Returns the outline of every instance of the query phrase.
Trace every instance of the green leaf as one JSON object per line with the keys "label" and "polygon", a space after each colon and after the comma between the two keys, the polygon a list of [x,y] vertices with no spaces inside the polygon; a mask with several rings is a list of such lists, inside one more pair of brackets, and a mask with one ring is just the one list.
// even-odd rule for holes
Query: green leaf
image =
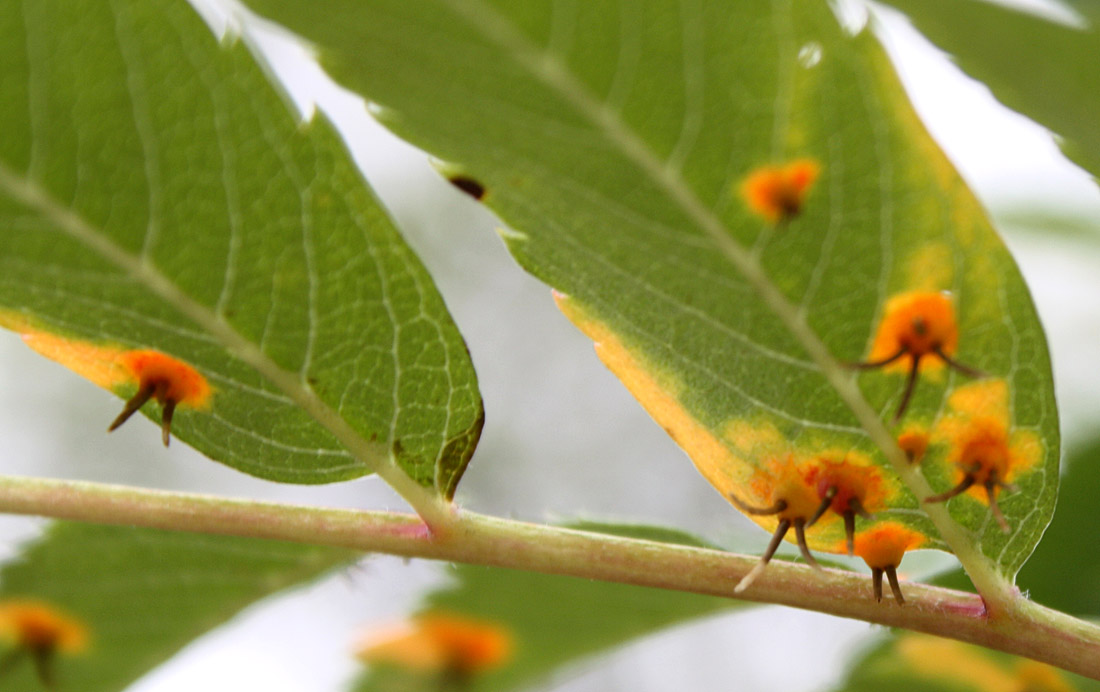
{"label": "green leaf", "polygon": [[[983,495],[965,495],[949,502],[951,515],[971,530],[982,551],[1010,576],[1024,563],[1049,520],[1057,485],[1058,429],[1046,344],[1030,298],[1015,265],[975,200],[917,120],[884,53],[869,34],[845,35],[824,1],[808,0],[774,2],[677,1],[555,3],[548,0],[330,0],[323,5],[296,0],[250,0],[249,4],[317,45],[322,61],[338,78],[375,102],[372,112],[394,131],[446,162],[447,171],[480,182],[485,200],[511,228],[503,237],[521,265],[559,291],[563,310],[597,342],[600,355],[722,494],[765,505],[789,483],[805,491],[807,471],[824,459],[858,462],[880,523],[893,532],[916,531],[927,547],[946,547],[880,450],[894,448],[875,413],[890,421],[899,404],[905,373],[868,371],[857,378],[840,363],[866,359],[888,298],[910,291],[954,291],[960,336],[957,360],[994,375],[978,382],[943,367],[922,376],[904,423],[934,434],[923,468],[937,493],[957,484],[951,438],[942,428],[987,412],[1009,431],[1016,461],[1010,474],[1022,491],[1000,498],[1012,531],[1002,534]],[[757,167],[804,158],[819,161],[822,173],[798,215],[777,228],[750,212],[736,190]],[[831,513],[809,532],[810,545],[820,550],[844,550],[843,522]],[[756,517],[769,530],[776,518]]]}
{"label": "green leaf", "polygon": [[1100,683],[1024,658],[992,651],[972,645],[922,634],[904,633],[886,639],[858,658],[850,667],[847,680],[835,688],[835,692],[879,692],[886,689],[895,692],[1005,692],[1015,690],[1031,692],[1092,692],[1100,689]]}
{"label": "green leaf", "polygon": [[1100,72],[1096,68],[1097,56],[1100,52],[1100,6],[1091,0],[1068,0],[1067,4],[1085,21],[1085,27],[1067,26],[989,2],[976,0],[886,0],[910,16],[916,27],[932,41],[952,55],[963,70],[987,85],[1001,102],[1044,125],[1060,136],[1060,145],[1067,156],[1096,176],[1100,174],[1100,133],[1095,125],[1095,115],[1100,109]]}
{"label": "green leaf", "polygon": [[[0,13],[0,300],[0,323],[24,333],[42,350],[126,398],[137,390],[135,376],[120,365],[121,354],[131,349],[157,349],[194,366],[214,390],[206,406],[180,407],[172,432],[216,461],[260,477],[287,482],[320,483],[358,477],[393,461],[417,482],[450,497],[479,437],[483,411],[466,348],[424,268],[399,237],[355,168],[332,126],[320,116],[304,126],[238,41],[221,45],[183,0],[45,1],[5,4]],[[104,428],[118,411],[103,411]]]}
{"label": "green leaf", "polygon": [[[498,692],[526,690],[550,677],[555,670],[605,652],[678,623],[750,605],[729,599],[550,575],[465,565],[454,568],[455,584],[429,595],[421,612],[443,612],[495,623],[511,633],[515,656],[503,667],[474,678],[468,692]],[[415,673],[390,666],[372,666],[355,685],[356,692],[438,692],[440,681],[437,675]],[[686,545],[705,546],[698,538],[672,530],[639,526],[617,526],[588,522],[574,528]]]}
{"label": "green leaf", "polygon": [[[82,524],[57,523],[0,571],[0,601],[30,598],[52,604],[83,622],[89,632],[87,651],[69,656],[59,651],[53,662],[59,692],[117,692],[175,654],[185,644],[231,618],[250,604],[276,592],[313,579],[334,567],[356,559],[354,551],[262,540]],[[22,660],[0,679],[3,689],[40,690],[31,662]]]}

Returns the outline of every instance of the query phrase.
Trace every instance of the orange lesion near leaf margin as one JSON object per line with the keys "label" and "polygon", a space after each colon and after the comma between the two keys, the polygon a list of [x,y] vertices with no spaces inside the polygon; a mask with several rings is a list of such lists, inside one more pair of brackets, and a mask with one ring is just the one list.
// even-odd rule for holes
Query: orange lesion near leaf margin
{"label": "orange lesion near leaf margin", "polygon": [[88,644],[88,629],[84,622],[51,603],[31,598],[16,598],[0,601],[0,637],[9,647],[0,657],[0,681],[7,671],[19,664],[21,659],[29,657],[44,688],[51,690],[54,686],[54,660],[57,654],[71,655],[84,652]]}
{"label": "orange lesion near leaf margin", "polygon": [[936,495],[926,498],[925,502],[945,502],[963,494],[988,506],[994,518],[1006,534],[1011,530],[998,502],[1000,493],[1016,491],[1015,480],[1036,467],[1043,455],[1043,446],[1038,434],[1033,431],[1014,427],[1010,408],[1008,383],[1002,379],[989,379],[972,383],[955,390],[948,399],[948,413],[937,421],[932,432],[932,443],[947,445],[946,459],[953,469],[955,485]]}
{"label": "orange lesion near leaf margin", "polygon": [[1076,692],[1077,688],[1059,671],[1051,666],[1023,658],[995,658],[985,649],[972,645],[923,634],[908,633],[900,635],[894,646],[897,658],[907,669],[908,674],[928,681],[942,682],[979,692]]}
{"label": "orange lesion near leaf margin", "polygon": [[42,355],[61,364],[97,385],[129,399],[123,411],[114,421],[108,430],[114,430],[151,399],[155,399],[162,408],[162,438],[166,447],[170,438],[170,428],[174,411],[178,407],[206,410],[210,407],[213,391],[206,378],[188,363],[162,352],[150,349],[128,349],[117,345],[103,344],[65,336],[38,326],[23,314],[0,311],[0,326],[19,333],[28,346]]}
{"label": "orange lesion near leaf margin", "polygon": [[[773,538],[758,565],[734,589],[743,592],[762,571],[783,539],[796,541],[808,563],[816,565],[809,548],[833,553],[859,553],[861,544],[868,551],[881,534],[863,535],[856,530],[856,517],[871,518],[871,513],[891,508],[902,495],[899,479],[860,451],[824,448],[811,442],[795,445],[768,421],[730,420],[718,434],[699,421],[680,404],[678,383],[641,361],[606,324],[594,319],[569,297],[555,292],[555,299],[561,311],[595,342],[596,354],[689,456],[700,472],[726,499],[764,529],[773,532]],[[924,543],[923,534],[909,531],[920,539],[905,540],[900,553]],[[898,549],[898,541],[890,540],[890,549]]]}

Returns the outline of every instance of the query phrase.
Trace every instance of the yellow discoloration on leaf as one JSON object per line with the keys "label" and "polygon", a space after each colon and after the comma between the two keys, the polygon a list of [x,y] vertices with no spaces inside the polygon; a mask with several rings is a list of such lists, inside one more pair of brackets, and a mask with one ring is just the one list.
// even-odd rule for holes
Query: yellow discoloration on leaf
{"label": "yellow discoloration on leaf", "polygon": [[40,354],[63,365],[97,385],[113,391],[135,380],[122,364],[121,357],[126,352],[123,348],[67,338],[37,327],[28,318],[13,312],[0,313],[0,326],[19,333],[26,344]]}
{"label": "yellow discoloration on leaf", "polygon": [[1019,692],[1077,692],[1077,688],[1070,684],[1058,669],[1048,665],[1027,659],[1021,659],[1017,664],[1015,669]]}
{"label": "yellow discoloration on leaf", "polygon": [[1076,688],[1067,681],[1061,672],[1051,666],[1026,659],[1018,659],[1010,668],[999,664],[982,649],[972,645],[922,634],[907,634],[898,638],[895,648],[900,659],[922,677],[947,681],[982,692],[1076,692]]}
{"label": "yellow discoloration on leaf", "polygon": [[[901,495],[900,481],[868,456],[855,450],[822,448],[821,440],[808,440],[803,444],[795,444],[766,418],[751,421],[734,418],[721,426],[717,434],[687,411],[679,400],[680,384],[651,367],[603,323],[591,317],[569,297],[555,292],[555,301],[564,314],[595,342],[595,349],[601,360],[620,380],[649,413],[686,452],[702,475],[727,499],[734,498],[743,505],[760,509],[784,504],[783,509],[763,514],[747,514],[748,518],[769,532],[774,532],[781,520],[811,519],[833,485],[840,483],[834,499],[840,512],[847,511],[853,497],[870,513],[890,506]],[[837,548],[837,537],[844,537],[843,515],[828,513],[806,533],[808,544],[818,550],[843,553],[848,551],[843,542]],[[795,535],[787,535],[788,542],[795,542]]]}
{"label": "yellow discoloration on leaf", "polygon": [[946,244],[939,242],[931,242],[921,246],[913,252],[905,266],[906,278],[905,285],[916,291],[935,292],[945,290],[951,286],[954,278],[952,249]]}
{"label": "yellow discoloration on leaf", "polygon": [[925,677],[955,681],[963,685],[968,685],[983,692],[1019,692],[1019,683],[1009,673],[998,666],[975,647],[958,642],[924,635],[906,635],[898,639],[897,651],[904,662]]}
{"label": "yellow discoloration on leaf", "polygon": [[982,485],[991,473],[1002,483],[1011,484],[1015,478],[1035,467],[1042,457],[1042,442],[1034,431],[1014,428],[1009,403],[1008,383],[1001,379],[986,379],[969,384],[955,390],[948,399],[949,412],[937,422],[933,432],[933,442],[948,444],[947,461],[955,466],[955,471],[958,481],[968,472],[975,476],[977,483],[967,491],[968,495],[984,503],[988,503],[987,493]]}
{"label": "yellow discoloration on leaf", "polygon": [[0,326],[19,333],[24,342],[38,353],[62,365],[99,386],[119,394],[125,389],[151,381],[165,381],[164,394],[181,405],[196,408],[208,408],[213,391],[207,380],[190,365],[174,357],[150,349],[130,349],[71,338],[44,329],[19,313],[5,311],[0,313]]}
{"label": "yellow discoloration on leaf", "polygon": [[1007,423],[1009,418],[1008,387],[1005,380],[997,378],[991,378],[974,382],[961,387],[953,391],[948,400],[949,407],[956,416],[961,415],[973,418],[978,417],[988,417],[1003,421]]}
{"label": "yellow discoloration on leaf", "polygon": [[733,420],[726,424],[723,433],[723,438],[727,441],[744,456],[752,458],[771,455],[778,455],[790,450],[787,441],[776,427],[769,423],[752,423],[742,420]]}
{"label": "yellow discoloration on leaf", "polygon": [[679,387],[673,381],[657,379],[652,368],[646,367],[605,324],[591,319],[568,297],[555,291],[554,296],[557,306],[577,327],[594,341],[596,353],[604,364],[616,375],[656,422],[661,425],[687,454],[704,477],[726,498],[739,487],[736,481],[743,477],[748,466],[744,460],[736,456],[727,445],[685,410],[678,400]]}

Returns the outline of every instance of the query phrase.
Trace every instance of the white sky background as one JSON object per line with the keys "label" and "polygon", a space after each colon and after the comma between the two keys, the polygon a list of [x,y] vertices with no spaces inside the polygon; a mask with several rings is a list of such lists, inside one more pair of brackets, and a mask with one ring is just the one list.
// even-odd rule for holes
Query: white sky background
{"label": "white sky background", "polygon": [[[693,469],[677,448],[595,358],[590,345],[554,308],[547,288],[522,272],[496,237],[493,217],[434,174],[423,154],[397,140],[367,118],[360,101],[328,85],[310,65],[285,70],[296,97],[320,103],[346,133],[359,162],[435,278],[470,346],[489,414],[482,443],[459,491],[459,500],[484,512],[541,520],[588,515],[669,524],[759,553],[768,538],[736,513]],[[33,354],[11,335],[0,334],[0,435],[5,441],[5,473],[56,476],[352,507],[404,508],[380,480],[368,479],[319,488],[268,484],[213,464],[180,444],[163,451],[153,424],[139,417],[109,437],[102,430],[120,406],[118,399]],[[438,565],[382,557],[362,569],[251,609],[231,624],[195,642],[184,653],[131,688],[131,692],[224,692],[255,689],[267,692],[335,692],[357,669],[347,652],[359,624],[408,613],[423,589],[446,578]],[[583,665],[558,689],[573,692],[692,690],[779,690],[795,692],[825,689],[842,674],[850,650],[876,631],[862,623],[780,608],[760,608],[742,615],[721,617],[661,634],[596,665]],[[926,123],[988,206],[1004,200],[1052,204],[1100,219],[1100,193],[1086,174],[1067,163],[1043,129],[1006,110],[900,22],[883,15],[891,47]],[[1008,237],[1034,293],[1052,347],[1064,426],[1071,444],[1099,410],[1100,374],[1093,365],[1100,327],[1100,232],[1094,244],[1082,246],[1017,234]],[[3,519],[0,528],[13,538],[0,543],[0,554],[14,549],[14,537],[32,532],[37,521]],[[293,61],[295,52],[283,47],[277,57]]]}

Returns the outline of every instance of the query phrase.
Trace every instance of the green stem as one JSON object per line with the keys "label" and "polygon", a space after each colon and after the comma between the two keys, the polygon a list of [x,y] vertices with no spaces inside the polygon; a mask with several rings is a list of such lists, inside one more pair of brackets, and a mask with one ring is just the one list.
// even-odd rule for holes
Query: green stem
{"label": "green stem", "polygon": [[[0,477],[0,512],[101,523],[284,540],[415,557],[528,570],[729,597],[733,597],[733,586],[757,564],[758,558],[693,547],[639,540],[496,518],[468,512],[449,511],[446,532],[432,531],[414,514],[299,506],[72,481],[30,478]],[[1031,658],[1100,680],[1100,627],[1016,598],[998,618],[988,618],[980,596],[921,584],[904,584],[906,604],[900,607],[891,602],[875,603],[867,576],[832,569],[814,570],[801,564],[773,563],[742,599],[789,606],[957,639]]]}

